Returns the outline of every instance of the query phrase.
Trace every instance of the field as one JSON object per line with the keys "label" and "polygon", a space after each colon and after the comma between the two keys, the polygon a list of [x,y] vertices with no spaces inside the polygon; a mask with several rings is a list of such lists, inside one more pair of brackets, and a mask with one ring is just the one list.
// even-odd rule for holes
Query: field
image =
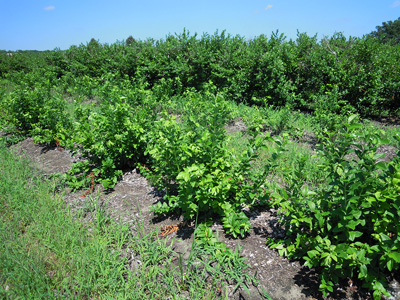
{"label": "field", "polygon": [[[0,185],[3,248],[0,267],[0,294],[7,298],[68,298],[213,299],[217,298],[248,299],[378,299],[398,296],[400,254],[399,219],[400,213],[399,113],[400,77],[399,67],[400,46],[389,46],[371,37],[346,39],[341,34],[319,42],[301,33],[296,41],[287,41],[282,35],[262,36],[250,41],[223,33],[198,37],[184,33],[158,41],[150,40],[102,45],[95,41],[63,51],[0,53],[0,103],[2,134],[2,172],[7,175]],[[27,166],[22,153],[35,162],[35,167]]]}

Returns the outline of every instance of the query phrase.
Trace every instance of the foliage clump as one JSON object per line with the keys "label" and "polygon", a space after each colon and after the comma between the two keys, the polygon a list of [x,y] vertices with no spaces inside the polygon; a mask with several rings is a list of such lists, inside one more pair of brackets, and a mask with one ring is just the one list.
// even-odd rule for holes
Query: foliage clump
{"label": "foliage clump", "polygon": [[135,42],[137,41],[131,36],[133,35],[131,35],[126,39],[125,43],[128,47],[129,46]]}
{"label": "foliage clump", "polygon": [[326,169],[328,174],[326,187],[310,191],[307,187],[295,190],[283,191],[279,204],[282,215],[280,221],[286,232],[286,238],[279,240],[272,240],[268,243],[282,255],[305,260],[305,265],[311,268],[315,267],[321,271],[321,279],[320,290],[326,295],[333,290],[334,284],[346,278],[359,278],[365,286],[374,291],[374,299],[381,299],[382,294],[389,296],[386,290],[386,275],[400,267],[400,226],[398,222],[400,215],[400,163],[398,158],[389,163],[379,160],[384,154],[377,154],[378,146],[386,143],[379,132],[369,133],[360,133],[361,124],[355,122],[355,116],[351,116],[337,132],[328,132],[318,148],[324,160],[320,167]]}
{"label": "foliage clump", "polygon": [[383,22],[381,26],[377,26],[375,31],[371,32],[370,35],[371,35],[378,38],[379,39],[384,43],[398,44],[400,41],[400,18],[397,18],[399,19],[393,21]]}

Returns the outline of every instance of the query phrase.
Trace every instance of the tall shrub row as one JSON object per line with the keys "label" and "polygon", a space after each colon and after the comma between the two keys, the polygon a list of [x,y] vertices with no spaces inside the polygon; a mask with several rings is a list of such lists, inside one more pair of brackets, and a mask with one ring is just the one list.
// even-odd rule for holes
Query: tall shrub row
{"label": "tall shrub row", "polygon": [[102,44],[94,40],[85,45],[73,46],[65,51],[56,50],[38,54],[20,52],[10,56],[5,53],[0,53],[0,71],[3,76],[11,71],[30,72],[33,67],[32,61],[56,73],[58,78],[63,77],[67,86],[73,85],[73,79],[82,77],[99,78],[111,73],[123,78],[128,78],[145,82],[150,89],[161,80],[178,81],[182,84],[173,86],[173,93],[179,94],[188,88],[194,88],[200,91],[210,81],[232,98],[239,102],[254,104],[279,106],[288,105],[292,107],[307,110],[321,109],[321,101],[325,103],[323,109],[338,113],[349,110],[363,115],[378,114],[385,110],[393,111],[399,109],[400,85],[400,67],[398,63],[400,56],[400,47],[380,43],[378,39],[368,36],[360,38],[347,38],[340,33],[320,41],[301,32],[295,40],[287,40],[283,34],[274,33],[269,37],[262,35],[249,40],[239,36],[232,36],[223,32],[210,35],[205,33],[200,37],[185,31],[181,34],[169,35],[165,39],[140,41],[134,40],[129,43]]}

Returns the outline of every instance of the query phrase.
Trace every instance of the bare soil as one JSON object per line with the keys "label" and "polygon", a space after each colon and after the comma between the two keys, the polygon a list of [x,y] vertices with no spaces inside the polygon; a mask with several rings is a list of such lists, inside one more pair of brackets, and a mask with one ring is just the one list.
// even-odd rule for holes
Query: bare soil
{"label": "bare soil", "polygon": [[[324,299],[318,289],[317,272],[302,266],[302,261],[290,261],[279,256],[277,252],[268,248],[266,244],[267,238],[284,234],[276,226],[276,211],[259,209],[246,212],[250,218],[252,226],[251,234],[243,239],[232,239],[224,235],[221,225],[217,223],[213,225],[213,230],[219,232],[220,239],[233,249],[239,245],[243,246],[242,255],[247,258],[251,275],[256,273],[259,281],[259,287],[250,287],[251,294],[249,296],[242,288],[233,293],[233,286],[229,287],[229,299],[266,299],[261,296],[262,287],[275,300],[281,300]],[[99,186],[95,187],[94,193],[100,196],[100,202],[117,221],[128,224],[134,229],[137,221],[141,221],[147,231],[156,230],[160,232],[162,226],[177,224],[182,221],[181,217],[156,218],[148,207],[160,200],[160,195],[136,169],[125,171],[122,179],[111,192],[105,192]],[[71,165],[76,159],[66,150],[62,151],[34,144],[31,137],[11,147],[15,153],[30,158],[46,174],[58,172],[62,173],[68,171]],[[178,232],[165,237],[169,240],[175,238],[174,247],[175,251],[187,257],[191,247],[194,230],[193,226],[182,227]],[[336,288],[332,299],[372,299],[369,293],[361,288],[356,283],[344,282]],[[90,197],[83,197],[84,191],[74,192],[68,192],[64,198],[73,213],[83,212],[89,219],[91,215]],[[390,282],[390,291],[393,296],[389,299],[400,299],[400,289],[399,278]],[[136,261],[133,256],[129,262],[133,268]],[[242,130],[243,125],[239,122],[236,130]],[[235,124],[230,124],[229,130],[234,130]],[[383,151],[390,152],[390,148]]]}

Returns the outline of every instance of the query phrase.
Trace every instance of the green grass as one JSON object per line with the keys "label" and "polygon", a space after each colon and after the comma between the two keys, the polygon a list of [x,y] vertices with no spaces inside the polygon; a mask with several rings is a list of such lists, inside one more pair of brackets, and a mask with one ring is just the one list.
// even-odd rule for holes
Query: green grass
{"label": "green grass", "polygon": [[371,121],[367,120],[364,120],[363,124],[364,126],[363,130],[366,132],[373,132],[379,130],[380,130],[383,135],[389,140],[389,145],[391,146],[398,147],[400,146],[398,142],[395,137],[396,135],[400,135],[400,126],[398,125],[389,125],[379,126],[375,123]]}
{"label": "green grass", "polygon": [[[270,132],[274,137],[286,142],[284,150],[277,161],[278,165],[273,171],[273,175],[277,178],[281,185],[285,186],[285,176],[296,168],[301,167],[301,171],[305,184],[313,186],[323,184],[327,174],[322,169],[317,166],[321,164],[322,157],[316,154],[313,150],[316,144],[320,142],[320,137],[318,133],[324,130],[313,115],[296,111],[291,111],[287,108],[261,107],[242,105],[237,105],[233,103],[230,107],[233,116],[242,118],[248,128],[262,125],[266,131]],[[389,141],[388,145],[399,148],[400,146],[395,136],[400,134],[400,126],[380,126],[368,120],[362,120],[363,127],[359,130],[364,133],[373,132],[378,132]],[[237,153],[244,151],[248,140],[248,136],[239,132],[232,132],[228,134],[230,138],[229,147]],[[262,149],[259,157],[253,165],[253,171],[256,172],[263,167],[265,161],[269,158],[272,150],[278,146],[272,143],[268,143],[266,148]]]}
{"label": "green grass", "polygon": [[[59,185],[56,179],[47,180],[25,160],[19,159],[3,146],[0,146],[0,171],[2,175],[0,182],[0,295],[1,299],[82,299],[86,298],[117,299],[212,299],[223,297],[227,279],[243,284],[243,258],[237,256],[238,262],[224,265],[216,264],[210,256],[211,252],[200,249],[194,241],[190,257],[185,260],[176,254],[169,245],[154,232],[146,233],[140,221],[133,228],[114,222],[107,214],[105,208],[100,206],[96,198],[92,199],[94,208],[92,221],[84,223],[71,213],[56,190]],[[127,262],[129,256],[134,256],[134,267]]]}
{"label": "green grass", "polygon": [[[284,181],[285,174],[286,174],[292,170],[301,163],[302,172],[305,183],[312,185],[323,183],[326,175],[318,166],[320,162],[321,158],[313,153],[313,151],[308,147],[299,144],[289,139],[288,134],[276,137],[284,143],[283,152],[280,153],[280,156],[276,162],[277,166],[272,171],[272,176],[279,178],[281,183]],[[278,146],[274,143],[268,142],[265,148],[260,150],[260,154],[256,161],[253,164],[252,172],[256,173],[263,168],[265,164],[271,157],[271,155]],[[237,154],[238,154],[244,151],[249,137],[244,134],[239,132],[233,132],[228,134],[230,138],[228,146]]]}

